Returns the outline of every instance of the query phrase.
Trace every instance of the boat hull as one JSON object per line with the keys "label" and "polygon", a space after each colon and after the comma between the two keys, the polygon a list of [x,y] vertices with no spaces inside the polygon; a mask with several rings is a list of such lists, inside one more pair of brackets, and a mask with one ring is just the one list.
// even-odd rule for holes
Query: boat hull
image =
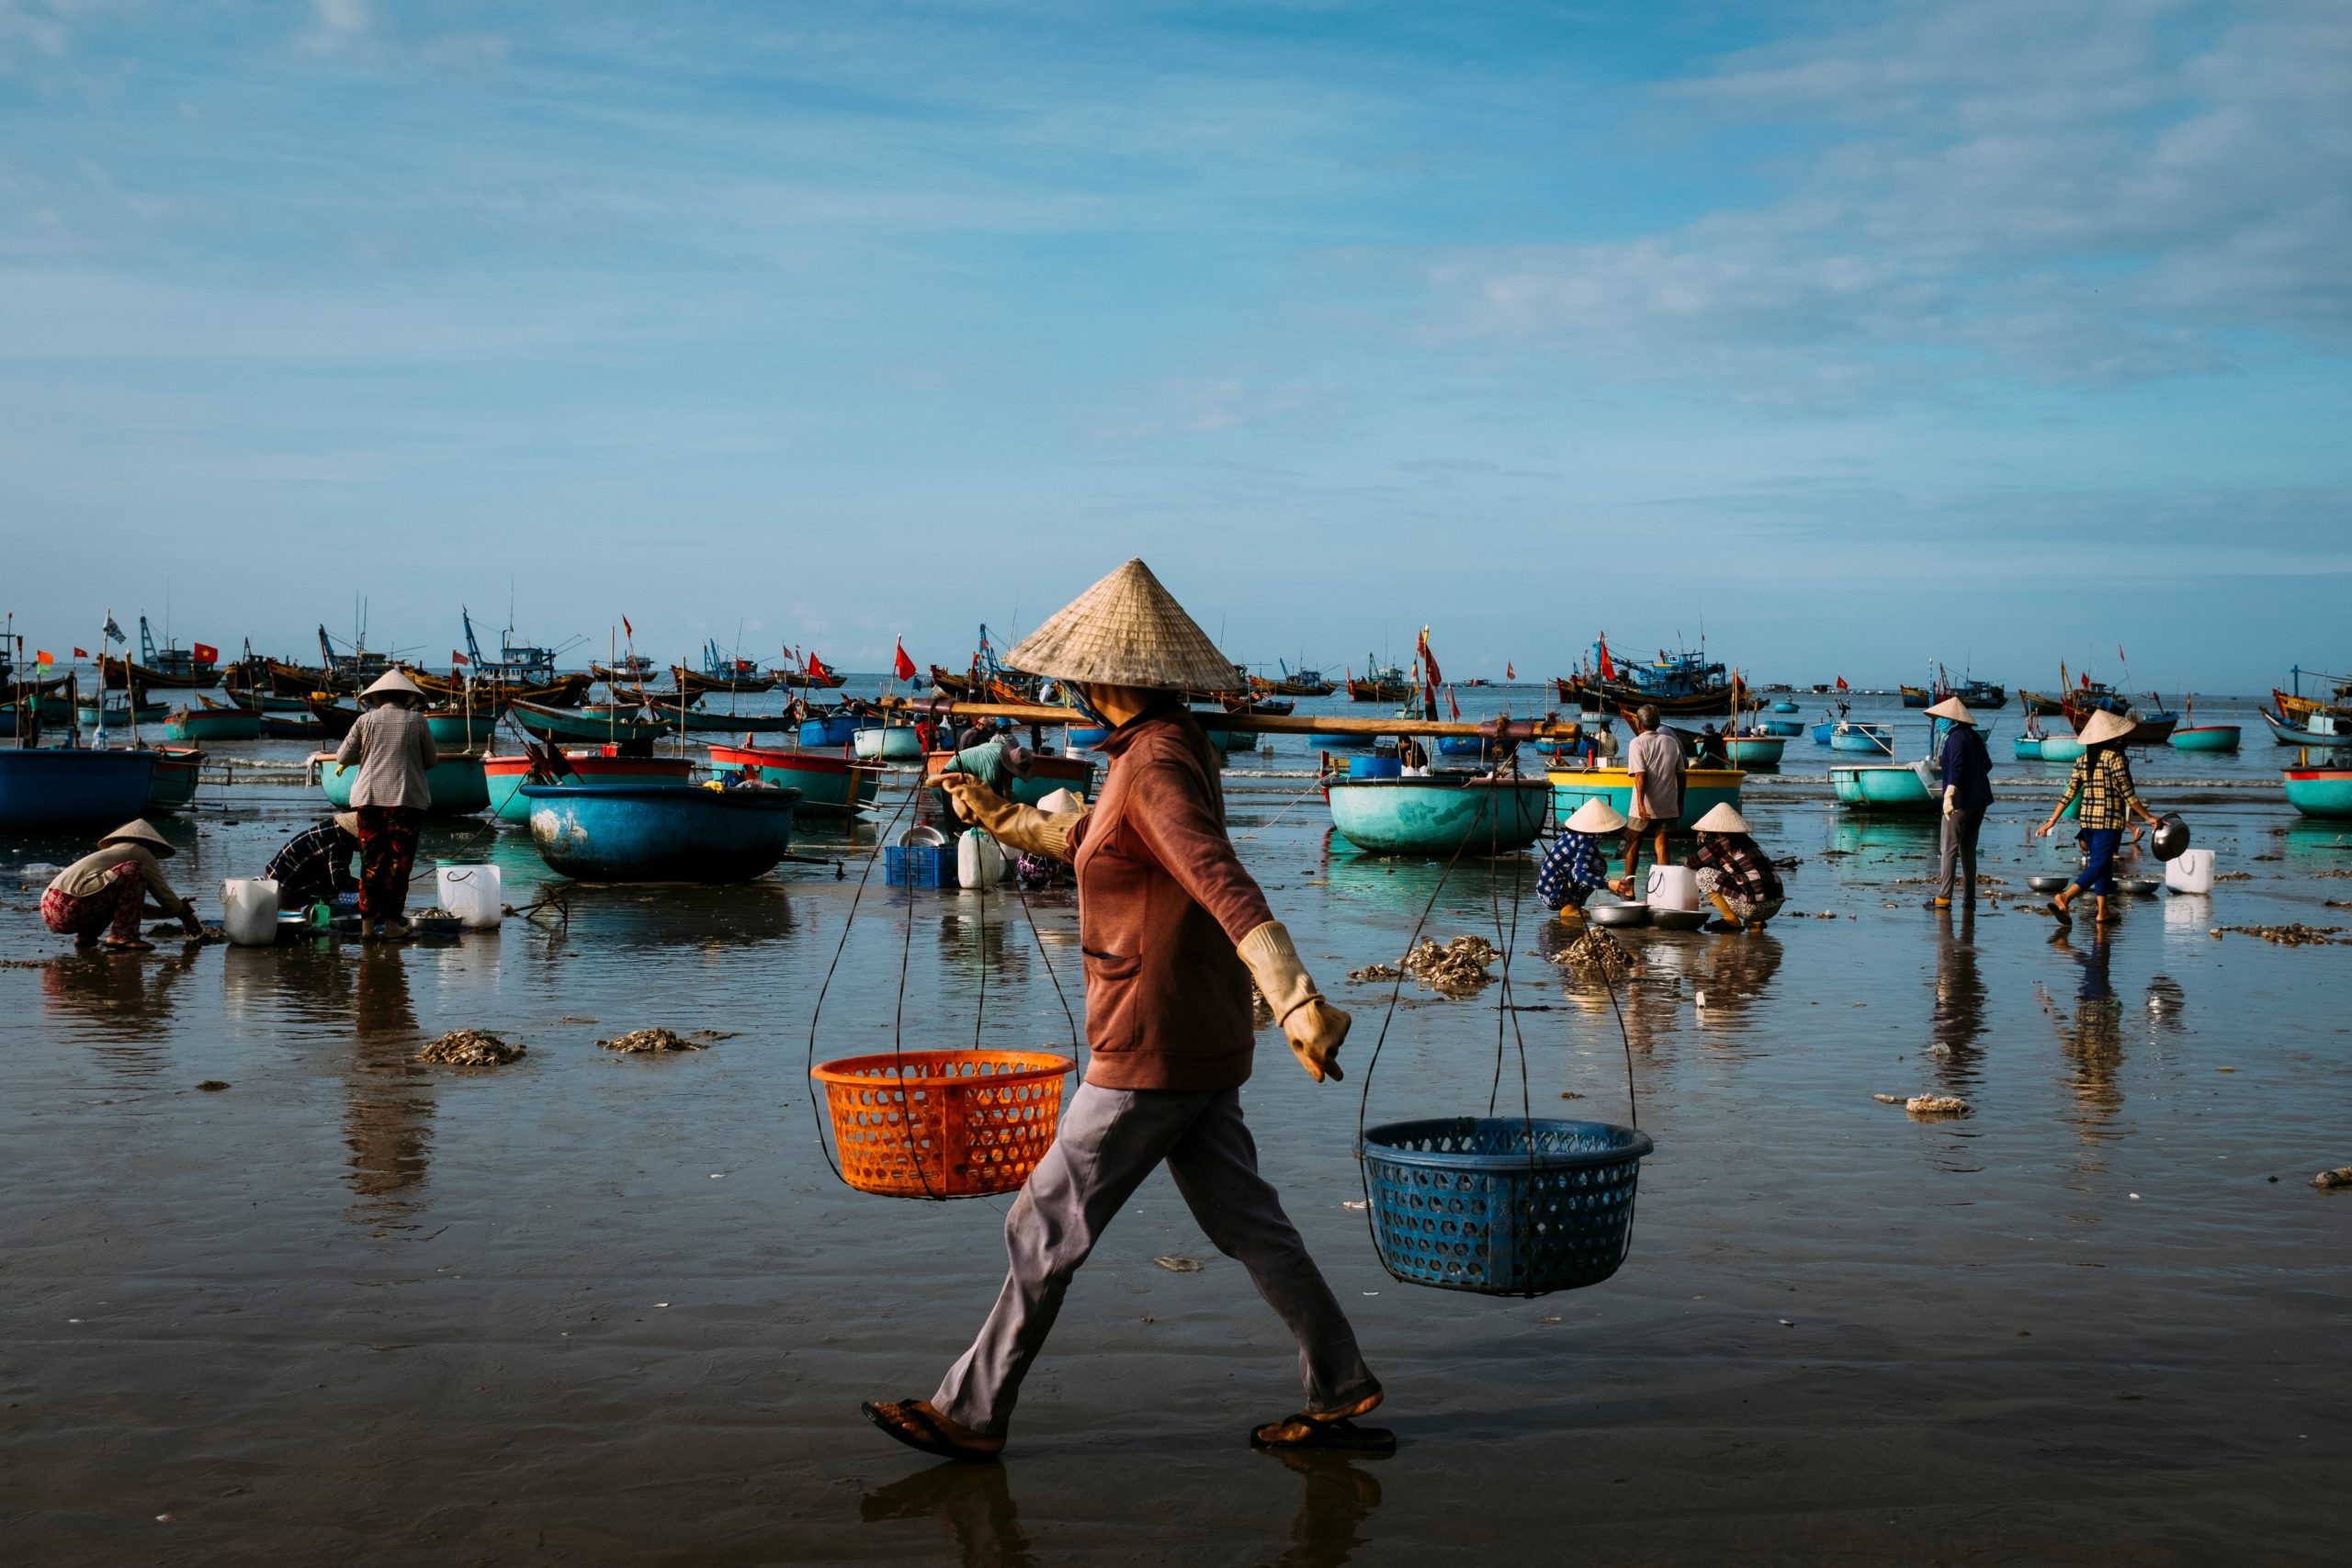
{"label": "boat hull", "polygon": [[852,746],[862,721],[854,715],[837,715],[803,720],[798,727],[798,740],[803,749],[831,747],[846,749]]}
{"label": "boat hull", "polygon": [[[1632,816],[1632,775],[1621,767],[1587,770],[1555,769],[1546,774],[1553,790],[1555,813],[1563,821],[1589,799],[1603,799],[1623,815]],[[1720,803],[1737,807],[1747,773],[1737,769],[1693,769],[1685,773],[1682,809],[1677,826],[1695,820]]]}
{"label": "boat hull", "polygon": [[2083,757],[2086,749],[2083,742],[2075,736],[2052,736],[2043,737],[2040,756],[2042,761],[2070,763]]}
{"label": "boat hull", "polygon": [[[490,804],[482,757],[476,755],[445,756],[425,774],[431,800],[427,814],[436,816],[473,815],[484,811]],[[321,752],[309,759],[311,779],[338,809],[350,809],[352,790],[357,780],[358,767],[338,764],[332,753]]]}
{"label": "boat hull", "polygon": [[1777,718],[1763,721],[1758,727],[1764,735],[1792,739],[1803,737],[1806,732],[1806,728],[1801,720]]}
{"label": "boat hull", "polygon": [[465,750],[487,741],[494,732],[499,715],[495,707],[486,707],[466,712],[429,712],[425,716],[428,730],[436,745]]}
{"label": "boat hull", "polygon": [[2042,760],[2045,742],[2042,737],[2020,735],[2013,739],[2013,756],[2019,760]]}
{"label": "boat hull", "polygon": [[667,726],[607,712],[603,714],[545,707],[538,705],[517,702],[509,705],[507,712],[523,729],[539,739],[595,744],[658,740],[670,732]]}
{"label": "boat hull", "polygon": [[856,731],[852,739],[852,751],[860,760],[911,762],[921,759],[923,753],[918,731],[908,726],[889,726],[863,728]]}
{"label": "boat hull", "polygon": [[1377,737],[1368,734],[1335,733],[1313,733],[1306,737],[1308,747],[1318,750],[1370,750],[1374,746]]}
{"label": "boat hull", "polygon": [[1325,789],[1335,829],[1353,846],[1369,853],[1396,855],[1512,852],[1532,843],[1549,818],[1553,791],[1544,780],[1529,778],[1437,777],[1330,780]]}
{"label": "boat hull", "polygon": [[[573,772],[561,780],[548,781],[559,787],[595,789],[660,783],[684,784],[690,778],[691,762],[685,758],[630,758],[575,755],[565,753]],[[490,809],[500,820],[528,826],[531,803],[519,793],[523,784],[530,782],[531,758],[521,756],[489,756],[481,760]]]}
{"label": "boat hull", "polygon": [[2352,730],[2339,733],[2314,729],[2293,724],[2265,708],[2261,715],[2278,744],[2296,747],[2330,748],[2352,747]]}
{"label": "boat hull", "polygon": [[1834,750],[1888,758],[1893,755],[1894,739],[1891,730],[1882,727],[1847,725],[1834,730],[1828,743]]}
{"label": "boat hull", "polygon": [[804,814],[847,816],[876,799],[883,769],[876,765],[854,763],[840,756],[815,752],[714,744],[708,748],[713,770],[722,774],[749,776],[800,791],[799,810]]}
{"label": "boat hull", "polygon": [[87,825],[116,827],[142,815],[159,755],[146,750],[0,749],[0,830]]}
{"label": "boat hull", "polygon": [[1924,767],[1889,764],[1834,765],[1828,770],[1840,808],[1864,811],[1925,813],[1940,809],[1940,792],[1930,785],[1931,772]]}
{"label": "boat hull", "polygon": [[212,743],[261,739],[261,716],[257,712],[227,708],[175,709],[164,720],[164,736],[171,740],[192,743]]}
{"label": "boat hull", "polygon": [[1779,736],[1741,736],[1725,738],[1723,745],[1730,761],[1741,769],[1776,768],[1781,762],[1788,739]]}
{"label": "boat hull", "polygon": [[551,871],[583,881],[730,883],[752,880],[773,869],[788,852],[798,794],[793,789],[708,789],[687,784],[633,784],[594,790],[527,784],[518,789],[529,804],[529,824],[535,845]]}
{"label": "boat hull", "polygon": [[192,804],[198,787],[203,753],[196,749],[153,748],[155,761],[144,805],[144,814],[174,813]]}
{"label": "boat hull", "polygon": [[2281,772],[2287,800],[2302,816],[2322,819],[2352,819],[2352,769],[2296,768]]}
{"label": "boat hull", "polygon": [[2203,726],[2186,728],[2176,728],[2169,737],[2169,744],[2177,750],[2199,752],[2226,752],[2240,750],[2242,731],[2239,726]]}

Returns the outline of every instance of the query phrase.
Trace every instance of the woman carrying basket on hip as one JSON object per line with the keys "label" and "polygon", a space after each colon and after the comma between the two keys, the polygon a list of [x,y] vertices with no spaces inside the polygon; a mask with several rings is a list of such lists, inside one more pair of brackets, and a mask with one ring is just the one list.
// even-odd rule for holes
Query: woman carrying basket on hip
{"label": "woman carrying basket on hip", "polygon": [[940,778],[959,812],[1010,848],[1073,862],[1078,880],[1091,1062],[1050,1149],[1029,1177],[1006,1220],[1009,1276],[978,1337],[930,1398],[865,1404],[866,1416],[898,1440],[932,1454],[979,1462],[1000,1455],[1023,1379],[1048,1335],[1072,1278],[1134,1190],[1162,1162],[1211,1242],[1241,1263],[1297,1341],[1306,1403],[1298,1413],[1251,1430],[1253,1447],[1387,1450],[1394,1435],[1352,1424],[1383,1401],[1346,1317],[1259,1168],[1238,1091],[1251,1071],[1253,979],[1306,1071],[1317,1082],[1342,1077],[1336,1060],[1351,1020],[1318,993],[1227,838],[1216,751],[1182,701],[1182,692],[1238,689],[1233,668],[1138,558],[1114,572],[1049,620],[1006,658],[1012,667],[1073,686],[1112,732],[1102,748],[1112,759],[1099,802],[1087,813],[1053,815],[1006,802],[969,774]]}

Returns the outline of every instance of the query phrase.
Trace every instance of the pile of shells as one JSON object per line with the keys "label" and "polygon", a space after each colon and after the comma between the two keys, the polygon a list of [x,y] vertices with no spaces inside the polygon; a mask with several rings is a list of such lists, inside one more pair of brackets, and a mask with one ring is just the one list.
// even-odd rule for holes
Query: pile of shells
{"label": "pile of shells", "polygon": [[1403,961],[1403,969],[1429,987],[1449,996],[1465,996],[1496,979],[1486,966],[1500,956],[1499,950],[1483,937],[1464,934],[1441,946],[1432,939],[1424,939]]}
{"label": "pile of shells", "polygon": [[2345,928],[2334,926],[2314,927],[2298,921],[2284,925],[2216,927],[2213,933],[2217,936],[2225,931],[2254,936],[2269,942],[2282,946],[2322,945],[2340,942],[2339,934]]}
{"label": "pile of shells", "polygon": [[595,1043],[602,1048],[628,1054],[695,1051],[706,1049],[705,1043],[682,1036],[666,1028],[654,1027],[636,1030],[612,1039],[600,1040]]}
{"label": "pile of shells", "polygon": [[447,1033],[426,1043],[419,1054],[419,1060],[434,1064],[470,1067],[499,1066],[526,1055],[526,1046],[519,1041],[510,1042],[496,1034],[475,1029],[465,1029]]}
{"label": "pile of shells", "polygon": [[1553,956],[1553,962],[1569,967],[1580,977],[1597,978],[1611,984],[1630,972],[1633,962],[1631,952],[1606,930],[1595,927],[1589,930],[1577,941]]}

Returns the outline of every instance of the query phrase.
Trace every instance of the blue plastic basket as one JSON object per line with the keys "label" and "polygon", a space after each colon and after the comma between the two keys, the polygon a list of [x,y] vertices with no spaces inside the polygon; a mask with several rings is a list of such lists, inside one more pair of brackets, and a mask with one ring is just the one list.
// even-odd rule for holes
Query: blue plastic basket
{"label": "blue plastic basket", "polygon": [[1654,1149],[1650,1137],[1635,1129],[1589,1121],[1534,1121],[1532,1160],[1527,1120],[1464,1118],[1393,1122],[1366,1130],[1363,1148],[1376,1249],[1389,1273],[1406,1282],[1490,1294],[1532,1295],[1596,1284],[1614,1274],[1627,1253],[1640,1160]]}
{"label": "blue plastic basket", "polygon": [[887,886],[933,888],[952,886],[954,882],[954,849],[923,845],[891,846],[885,848]]}

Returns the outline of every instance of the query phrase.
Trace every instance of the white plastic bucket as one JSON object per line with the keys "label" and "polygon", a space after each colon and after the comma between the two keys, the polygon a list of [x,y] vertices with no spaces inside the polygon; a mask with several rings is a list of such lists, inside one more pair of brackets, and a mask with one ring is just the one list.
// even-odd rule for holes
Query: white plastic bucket
{"label": "white plastic bucket", "polygon": [[1001,881],[1006,870],[1006,859],[1001,848],[991,837],[980,829],[972,829],[960,835],[957,845],[957,872],[959,886],[973,888]]}
{"label": "white plastic bucket", "polygon": [[1687,867],[1655,865],[1649,869],[1645,901],[1655,908],[1660,907],[1689,911],[1701,908],[1695,873]]}
{"label": "white plastic bucket", "polygon": [[2165,878],[2167,887],[2176,893],[2199,895],[2211,893],[2213,881],[2213,853],[2210,849],[2189,848],[2165,864]]}
{"label": "white plastic bucket", "polygon": [[272,879],[229,879],[222,884],[223,927],[231,942],[243,946],[265,946],[276,943],[279,906],[279,885]]}
{"label": "white plastic bucket", "polygon": [[440,866],[436,874],[440,908],[458,918],[464,926],[473,929],[492,929],[500,925],[503,911],[500,869],[495,865],[481,862]]}

